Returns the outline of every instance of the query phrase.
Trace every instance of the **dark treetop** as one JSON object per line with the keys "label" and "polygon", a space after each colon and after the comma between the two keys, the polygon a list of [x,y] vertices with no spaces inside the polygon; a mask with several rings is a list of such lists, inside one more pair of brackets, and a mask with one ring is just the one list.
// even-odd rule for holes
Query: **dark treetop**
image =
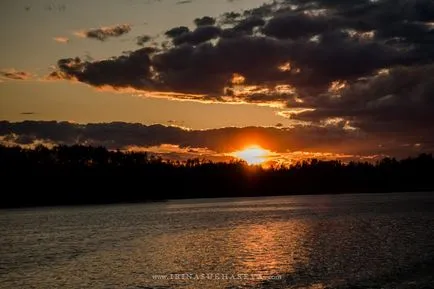
{"label": "dark treetop", "polygon": [[321,161],[314,159],[303,161],[290,166],[280,166],[267,169],[247,165],[240,160],[227,163],[215,163],[204,160],[194,159],[183,162],[163,160],[145,153],[132,152],[110,151],[102,147],[76,146],[57,146],[51,149],[41,146],[31,149],[0,146],[0,171],[3,182],[0,207],[9,207],[60,205],[93,204],[154,201],[181,198],[234,197],[302,194],[398,192],[402,191],[425,191],[434,190],[434,160],[432,155],[422,154],[417,157],[398,160],[391,158],[385,158],[375,163],[359,162]]}

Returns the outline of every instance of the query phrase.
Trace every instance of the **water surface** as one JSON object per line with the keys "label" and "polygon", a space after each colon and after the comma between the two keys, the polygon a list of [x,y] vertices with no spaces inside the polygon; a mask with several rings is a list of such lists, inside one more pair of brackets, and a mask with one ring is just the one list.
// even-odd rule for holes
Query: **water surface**
{"label": "water surface", "polygon": [[434,193],[412,193],[408,194],[335,195],[256,198],[184,200],[144,204],[74,207],[37,208],[0,211],[0,288],[239,288],[413,288],[434,288],[434,279],[431,275],[434,267]]}

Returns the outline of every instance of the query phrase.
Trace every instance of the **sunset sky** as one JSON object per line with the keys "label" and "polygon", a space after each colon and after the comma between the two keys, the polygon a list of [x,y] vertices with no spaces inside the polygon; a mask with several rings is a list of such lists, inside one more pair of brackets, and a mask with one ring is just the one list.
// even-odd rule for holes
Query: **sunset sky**
{"label": "sunset sky", "polygon": [[269,150],[269,159],[300,159],[310,157],[348,159],[373,159],[384,156],[406,157],[434,150],[434,2],[430,0],[280,0],[270,1],[248,0],[64,0],[2,0],[0,4],[0,121],[0,141],[5,144],[76,144],[104,145],[110,148],[147,150],[177,158],[196,157],[223,159],[246,147],[255,145]]}

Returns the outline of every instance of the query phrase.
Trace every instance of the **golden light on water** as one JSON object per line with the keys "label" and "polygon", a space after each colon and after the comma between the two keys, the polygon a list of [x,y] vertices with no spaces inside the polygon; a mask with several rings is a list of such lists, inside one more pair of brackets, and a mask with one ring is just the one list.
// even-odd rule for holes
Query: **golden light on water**
{"label": "golden light on water", "polygon": [[257,145],[252,145],[247,147],[242,150],[232,153],[233,156],[240,159],[245,161],[250,165],[258,165],[262,164],[267,161],[268,157],[272,155],[271,151],[265,149]]}

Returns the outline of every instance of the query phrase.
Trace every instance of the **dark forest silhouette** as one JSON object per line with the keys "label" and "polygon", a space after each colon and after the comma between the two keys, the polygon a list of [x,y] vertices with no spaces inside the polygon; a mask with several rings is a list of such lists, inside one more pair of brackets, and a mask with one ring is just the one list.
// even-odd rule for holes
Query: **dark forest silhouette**
{"label": "dark forest silhouette", "polygon": [[232,197],[304,194],[357,193],[400,192],[429,191],[434,189],[434,160],[431,154],[422,154],[417,157],[398,160],[391,158],[385,158],[375,163],[361,162],[321,161],[314,159],[303,161],[287,167],[282,166],[266,169],[256,166],[252,167],[241,161],[214,163],[206,160],[192,159],[185,162],[165,160],[145,153],[133,152],[110,151],[102,147],[78,146],[57,146],[51,149],[39,146],[34,149],[0,146],[0,171],[3,182],[3,186],[0,203],[2,207],[18,207],[48,205],[64,205],[154,201],[184,198]]}

